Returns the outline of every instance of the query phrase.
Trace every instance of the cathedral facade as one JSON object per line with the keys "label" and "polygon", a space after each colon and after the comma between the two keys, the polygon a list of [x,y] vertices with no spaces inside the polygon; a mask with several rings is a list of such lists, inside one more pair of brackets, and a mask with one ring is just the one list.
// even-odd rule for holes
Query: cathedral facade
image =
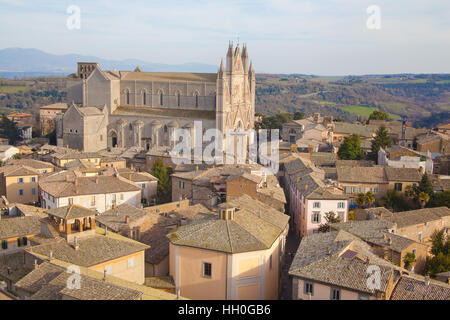
{"label": "cathedral facade", "polygon": [[[70,75],[67,80],[67,99],[69,107],[62,117],[57,136],[60,145],[91,152],[117,147],[121,148],[136,147],[146,150],[155,149],[168,150],[174,146],[174,133],[177,128],[188,129],[194,142],[194,136],[201,135],[208,129],[213,128],[219,129],[224,135],[229,130],[248,130],[254,128],[255,98],[255,74],[248,56],[246,45],[234,47],[230,41],[224,66],[223,58],[217,73],[210,73],[144,72],[138,67],[133,71],[103,71],[97,63],[78,62],[77,73]],[[199,128],[194,125],[194,121],[201,121],[203,132],[195,132]]]}

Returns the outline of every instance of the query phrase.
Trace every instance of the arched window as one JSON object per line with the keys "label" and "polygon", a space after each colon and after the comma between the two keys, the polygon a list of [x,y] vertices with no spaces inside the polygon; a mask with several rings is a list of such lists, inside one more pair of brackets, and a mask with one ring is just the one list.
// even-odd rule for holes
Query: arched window
{"label": "arched window", "polygon": [[181,95],[179,91],[177,93],[177,106],[180,107],[181,105]]}
{"label": "arched window", "polygon": [[199,95],[197,91],[195,94],[195,107],[198,107],[199,105]]}
{"label": "arched window", "polygon": [[160,105],[163,106],[163,94],[164,93],[160,92]]}
{"label": "arched window", "polygon": [[129,105],[130,105],[130,93],[128,89],[126,92],[126,104]]}
{"label": "arched window", "polygon": [[146,91],[143,91],[143,105],[146,105],[146,97],[147,99],[146,95]]}

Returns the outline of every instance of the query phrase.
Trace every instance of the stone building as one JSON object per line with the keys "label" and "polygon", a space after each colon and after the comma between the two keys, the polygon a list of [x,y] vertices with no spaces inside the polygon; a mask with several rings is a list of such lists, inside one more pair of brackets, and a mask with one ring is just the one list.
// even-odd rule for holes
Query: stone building
{"label": "stone building", "polygon": [[41,132],[42,136],[46,135],[56,129],[56,117],[58,114],[62,114],[66,111],[68,107],[66,103],[57,103],[49,105],[43,106],[40,109],[40,124]]}
{"label": "stone building", "polygon": [[[202,135],[207,129],[218,128],[224,135],[227,130],[247,130],[254,127],[255,94],[255,73],[249,60],[246,45],[235,47],[230,43],[228,49],[225,66],[222,60],[217,73],[180,73],[142,72],[139,67],[132,71],[103,71],[97,63],[79,62],[77,73],[70,75],[67,80],[67,99],[70,106],[60,119],[61,125],[57,125],[58,139],[64,146],[85,151],[95,151],[116,147],[134,147],[150,150],[168,149],[173,147],[175,129],[179,128],[189,131],[194,143],[194,136]],[[194,121],[200,121],[202,126],[201,132],[195,132],[200,128],[194,125]],[[225,137],[222,146],[226,145]]]}

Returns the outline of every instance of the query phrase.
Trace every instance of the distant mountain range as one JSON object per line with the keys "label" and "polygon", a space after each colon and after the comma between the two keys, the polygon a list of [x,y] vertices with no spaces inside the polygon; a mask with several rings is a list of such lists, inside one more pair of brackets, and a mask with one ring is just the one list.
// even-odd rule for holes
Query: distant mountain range
{"label": "distant mountain range", "polygon": [[89,56],[73,54],[59,55],[52,54],[36,49],[14,48],[0,49],[0,77],[14,78],[60,75],[66,75],[76,72],[76,63],[80,61],[87,62],[98,62],[103,70],[133,70],[139,65],[143,71],[152,72],[187,72],[212,73],[217,72],[218,66],[210,65],[196,62],[173,65],[149,62],[135,59],[117,60],[108,60],[93,56]]}

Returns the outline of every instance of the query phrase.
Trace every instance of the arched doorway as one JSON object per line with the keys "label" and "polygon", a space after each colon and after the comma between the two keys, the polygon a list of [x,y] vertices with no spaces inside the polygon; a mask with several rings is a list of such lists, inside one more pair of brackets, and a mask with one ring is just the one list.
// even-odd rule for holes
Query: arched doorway
{"label": "arched doorway", "polygon": [[108,135],[108,147],[110,147],[114,148],[118,146],[118,140],[116,131],[112,130],[111,130]]}

